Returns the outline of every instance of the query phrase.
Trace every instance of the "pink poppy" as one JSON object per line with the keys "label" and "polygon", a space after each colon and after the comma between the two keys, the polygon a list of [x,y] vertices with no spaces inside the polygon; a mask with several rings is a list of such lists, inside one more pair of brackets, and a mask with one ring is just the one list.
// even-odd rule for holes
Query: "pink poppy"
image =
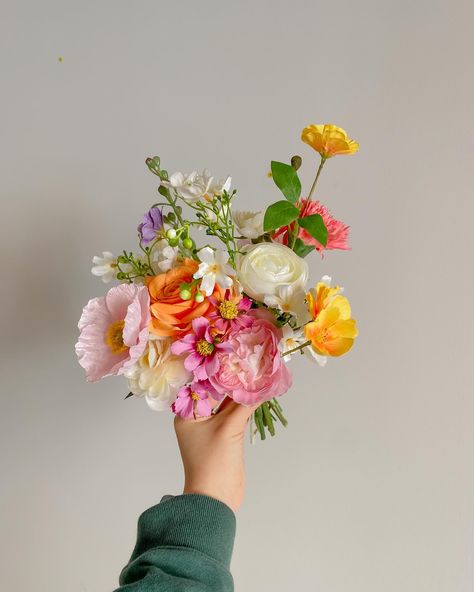
{"label": "pink poppy", "polygon": [[78,325],[80,335],[75,347],[80,364],[86,371],[86,377],[88,381],[95,382],[107,376],[121,374],[143,354],[148,340],[148,326],[150,319],[148,289],[143,286],[139,287],[132,284],[121,284],[110,289],[106,296],[92,299],[84,308]]}

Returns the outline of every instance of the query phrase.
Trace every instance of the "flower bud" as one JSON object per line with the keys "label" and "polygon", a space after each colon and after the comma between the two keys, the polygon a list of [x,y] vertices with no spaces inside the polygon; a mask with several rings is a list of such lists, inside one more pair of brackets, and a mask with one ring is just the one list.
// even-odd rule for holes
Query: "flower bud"
{"label": "flower bud", "polygon": [[182,300],[190,300],[192,295],[190,290],[186,288],[182,288],[180,291],[180,296]]}
{"label": "flower bud", "polygon": [[302,162],[302,158],[298,155],[294,155],[291,159],[291,166],[297,171],[301,166]]}
{"label": "flower bud", "polygon": [[194,298],[194,300],[198,303],[202,303],[204,300],[204,296],[201,292],[197,292]]}
{"label": "flower bud", "polygon": [[168,239],[168,244],[173,247],[177,246],[179,241],[178,238],[171,238],[173,239]]}
{"label": "flower bud", "polygon": [[193,245],[193,240],[188,237],[183,240],[183,246],[187,249],[192,249]]}
{"label": "flower bud", "polygon": [[166,235],[168,239],[175,239],[177,234],[175,229],[172,228],[167,231]]}

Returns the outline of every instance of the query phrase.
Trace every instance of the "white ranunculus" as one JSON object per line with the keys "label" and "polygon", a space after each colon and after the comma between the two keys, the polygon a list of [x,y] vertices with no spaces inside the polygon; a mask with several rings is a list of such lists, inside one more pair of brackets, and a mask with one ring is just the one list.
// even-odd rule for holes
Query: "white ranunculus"
{"label": "white ranunculus", "polygon": [[249,239],[255,239],[264,234],[263,226],[264,216],[263,212],[237,211],[233,212],[234,223],[237,231],[242,236]]}
{"label": "white ranunculus", "polygon": [[191,379],[191,375],[184,367],[184,359],[180,356],[173,355],[170,350],[172,340],[168,338],[156,338],[150,335],[150,340],[142,357],[124,373],[128,381],[130,391],[136,396],[145,397],[147,403],[152,410],[160,411],[168,409],[176,398],[179,389]]}
{"label": "white ranunculus", "polygon": [[246,294],[252,298],[263,302],[265,297],[277,295],[281,286],[286,284],[295,288],[305,286],[308,279],[308,264],[288,247],[279,243],[268,243],[264,242],[251,246],[244,255],[240,258],[238,268],[238,278]]}

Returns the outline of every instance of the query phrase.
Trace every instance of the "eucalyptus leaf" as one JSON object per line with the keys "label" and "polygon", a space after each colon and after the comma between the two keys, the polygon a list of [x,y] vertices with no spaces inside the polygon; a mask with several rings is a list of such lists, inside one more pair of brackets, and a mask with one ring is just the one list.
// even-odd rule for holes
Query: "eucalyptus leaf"
{"label": "eucalyptus leaf", "polygon": [[294,203],[299,199],[301,192],[301,183],[294,167],[290,165],[272,160],[271,165],[272,178],[287,200]]}

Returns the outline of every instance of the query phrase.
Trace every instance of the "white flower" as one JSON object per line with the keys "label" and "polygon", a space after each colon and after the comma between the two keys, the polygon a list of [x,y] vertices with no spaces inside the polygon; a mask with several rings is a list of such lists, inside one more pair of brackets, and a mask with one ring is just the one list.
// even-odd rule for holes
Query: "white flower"
{"label": "white flower", "polygon": [[102,253],[102,257],[98,256],[94,256],[92,261],[94,265],[91,270],[92,274],[96,276],[101,277],[104,283],[108,283],[116,278],[117,270],[118,272],[117,264],[117,260],[111,252],[105,251]]}
{"label": "white flower", "polygon": [[151,257],[152,266],[153,270],[156,274],[166,272],[173,268],[176,264],[179,253],[178,247],[171,247],[166,239],[158,241],[153,250]]}
{"label": "white flower", "polygon": [[238,277],[246,294],[252,298],[263,302],[266,296],[277,296],[280,286],[285,284],[292,286],[295,291],[298,286],[303,289],[307,282],[309,270],[307,262],[294,253],[291,249],[284,245],[277,243],[265,243],[250,246],[245,254],[240,258],[238,266]]}
{"label": "white flower", "polygon": [[236,211],[233,214],[233,218],[236,229],[241,236],[250,239],[255,239],[264,234],[263,226],[264,216],[264,212]]}
{"label": "white flower", "polygon": [[[304,343],[306,340],[303,329],[293,329],[289,324],[285,324],[282,328],[282,338],[279,344],[279,350],[283,353],[287,352],[294,349]],[[284,356],[283,357],[285,361],[289,361],[293,355],[301,352],[303,350],[300,350]]]}
{"label": "white flower", "polygon": [[231,177],[229,176],[222,180],[215,180],[211,175],[210,177],[209,171],[205,170],[203,173],[203,177],[207,183],[210,178],[207,194],[212,198],[220,197],[224,192],[224,191],[229,192],[231,185]]}
{"label": "white flower", "polygon": [[266,305],[270,307],[275,308],[285,313],[289,313],[295,316],[299,325],[303,325],[311,319],[305,299],[305,292],[301,285],[282,284],[276,288],[276,293],[273,295],[266,295],[263,300]]}
{"label": "white flower", "polygon": [[195,171],[189,174],[184,174],[181,172],[175,172],[170,176],[168,181],[162,181],[162,184],[168,187],[172,187],[187,203],[194,203],[200,200],[203,196],[207,194],[213,178],[209,176],[205,170],[202,176]]}
{"label": "white flower", "polygon": [[232,276],[236,273],[227,263],[229,256],[227,252],[219,249],[215,251],[209,247],[205,247],[197,253],[201,262],[197,271],[193,276],[195,279],[202,278],[201,285],[201,290],[208,296],[212,295],[216,282],[221,287],[225,289],[230,288],[233,284]]}
{"label": "white flower", "polygon": [[190,380],[191,375],[184,367],[184,358],[171,354],[170,347],[172,342],[171,338],[159,338],[151,335],[144,354],[135,364],[125,371],[124,375],[128,378],[128,387],[135,396],[144,397],[149,407],[156,411],[167,410],[176,398],[179,389]]}
{"label": "white flower", "polygon": [[[282,327],[282,339],[279,344],[279,350],[284,354],[284,353],[294,349],[307,341],[303,328],[295,329],[291,328],[289,324],[287,324]],[[317,354],[312,347],[309,345],[304,348],[283,356],[283,358],[287,363],[293,355],[303,353],[313,362],[317,362],[321,366],[325,366],[327,361],[327,357]]]}

